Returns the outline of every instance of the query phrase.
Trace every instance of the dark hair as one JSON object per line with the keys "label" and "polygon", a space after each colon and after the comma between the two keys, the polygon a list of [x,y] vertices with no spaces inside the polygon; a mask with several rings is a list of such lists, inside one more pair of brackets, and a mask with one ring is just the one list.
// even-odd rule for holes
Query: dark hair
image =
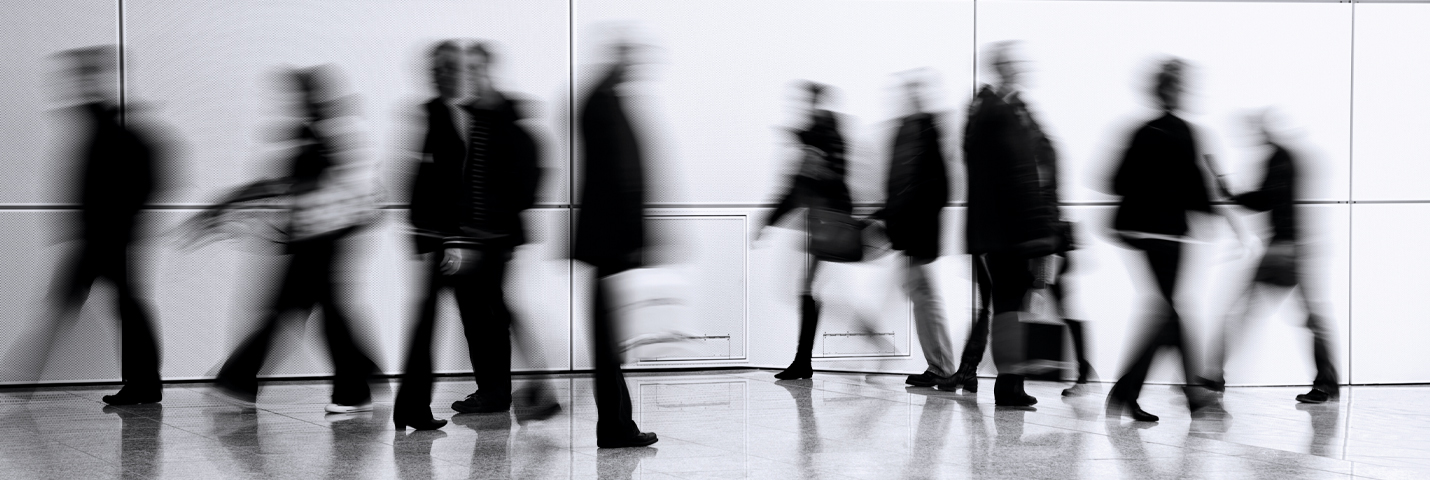
{"label": "dark hair", "polygon": [[56,57],[70,61],[75,71],[82,75],[92,75],[112,71],[117,67],[117,47],[113,45],[98,45],[67,50],[57,53]]}
{"label": "dark hair", "polygon": [[804,88],[809,92],[811,104],[818,105],[825,95],[828,89],[826,85],[816,82],[810,81],[805,84]]}
{"label": "dark hair", "polygon": [[1153,93],[1160,100],[1164,102],[1168,100],[1175,90],[1180,88],[1182,83],[1186,63],[1180,59],[1176,58],[1171,58],[1161,63],[1158,72],[1155,77]]}

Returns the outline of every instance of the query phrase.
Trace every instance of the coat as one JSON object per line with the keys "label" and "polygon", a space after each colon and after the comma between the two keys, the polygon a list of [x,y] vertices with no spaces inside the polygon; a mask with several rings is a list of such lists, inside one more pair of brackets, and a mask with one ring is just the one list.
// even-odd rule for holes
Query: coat
{"label": "coat", "polygon": [[910,258],[931,259],[940,256],[942,209],[949,200],[948,175],[941,147],[941,134],[933,116],[927,113],[918,113],[903,118],[894,139],[887,182],[885,207],[873,216],[883,219],[893,249],[904,251]]}
{"label": "coat", "polygon": [[581,189],[579,211],[576,221],[573,258],[604,270],[618,270],[639,266],[641,253],[646,244],[644,219],[645,185],[642,154],[636,135],[623,109],[616,89],[619,84],[619,74],[613,71],[593,89],[584,102],[579,113],[579,123],[582,145]]}
{"label": "coat", "polygon": [[1122,196],[1114,221],[1115,230],[1175,236],[1183,235],[1189,230],[1185,212],[1192,211],[1211,212],[1209,190],[1198,161],[1196,143],[1190,125],[1170,112],[1147,123],[1136,132],[1123,156],[1112,183],[1114,193]]}
{"label": "coat", "polygon": [[476,223],[470,213],[475,205],[468,174],[472,168],[464,138],[468,132],[458,132],[450,109],[442,99],[434,99],[423,106],[429,123],[422,147],[423,159],[413,183],[410,214],[417,251],[424,253],[447,247],[513,249],[527,240],[521,212],[533,206],[540,180],[539,151],[533,138],[519,123],[521,116],[513,101],[503,97],[491,108],[476,109],[465,105],[475,119],[480,114],[490,127],[483,166],[485,222]]}
{"label": "coat", "polygon": [[969,116],[964,135],[964,158],[967,165],[968,189],[968,217],[966,223],[966,240],[969,253],[976,254],[992,253],[1021,255],[1031,257],[1054,253],[1062,242],[1058,239],[1059,221],[1056,199],[1056,175],[1040,171],[1038,156],[1041,149],[1047,148],[1047,140],[1021,107],[1005,99],[988,86],[983,86],[969,107]]}

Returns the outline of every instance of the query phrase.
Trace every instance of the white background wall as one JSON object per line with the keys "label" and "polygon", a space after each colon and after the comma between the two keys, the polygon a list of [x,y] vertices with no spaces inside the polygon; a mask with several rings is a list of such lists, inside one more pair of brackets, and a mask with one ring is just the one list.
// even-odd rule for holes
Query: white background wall
{"label": "white background wall", "polygon": [[[123,25],[126,94],[167,123],[184,148],[183,182],[148,219],[161,233],[226,188],[262,176],[282,160],[268,151],[265,138],[276,101],[266,77],[277,65],[337,64],[360,99],[370,143],[363,157],[401,203],[421,102],[431,95],[424,56],[431,43],[442,38],[482,38],[495,41],[500,85],[531,99],[528,125],[542,138],[547,179],[539,206],[526,214],[534,242],[519,249],[510,274],[509,303],[536,338],[521,370],[590,369],[589,270],[567,260],[572,206],[570,115],[613,31],[654,46],[628,100],[647,147],[652,224],[697,281],[700,333],[730,336],[728,360],[642,361],[633,367],[784,366],[794,354],[802,236],[788,229],[771,229],[759,244],[749,241],[781,192],[794,154],[782,129],[797,125],[794,82],[807,79],[833,85],[851,147],[849,184],[863,213],[878,208],[893,120],[900,114],[893,73],[926,67],[940,79],[930,104],[942,120],[956,201],[945,211],[945,256],[934,265],[956,343],[966,337],[972,304],[968,257],[962,254],[961,130],[967,98],[980,80],[974,69],[979,44],[1020,38],[1033,71],[1025,96],[1060,150],[1065,214],[1078,221],[1084,248],[1074,253],[1077,312],[1093,326],[1094,365],[1104,379],[1121,371],[1124,341],[1139,322],[1141,259],[1106,240],[1113,198],[1102,192],[1104,180],[1133,127],[1153,115],[1145,99],[1145,78],[1159,55],[1177,55],[1194,65],[1187,119],[1239,189],[1257,185],[1264,153],[1250,144],[1237,116],[1250,109],[1275,106],[1294,124],[1294,146],[1315,179],[1303,193],[1301,210],[1317,249],[1314,286],[1339,328],[1341,379],[1357,383],[1430,381],[1430,366],[1413,340],[1429,333],[1418,297],[1430,256],[1411,246],[1424,236],[1430,191],[1418,186],[1425,152],[1412,142],[1429,127],[1428,60],[1430,5],[1291,2],[737,0],[664,2],[646,0],[341,2],[242,2],[138,0],[108,1],[57,7],[51,2],[6,3],[5,15],[27,18],[0,46],[0,77],[11,90],[0,94],[0,150],[8,174],[0,178],[0,332],[0,348],[10,348],[43,313],[42,296],[67,245],[49,233],[72,213],[57,170],[71,135],[47,118],[54,63],[45,56],[67,48],[115,42]],[[164,332],[165,378],[207,378],[247,331],[283,259],[232,244],[181,252],[158,233],[144,241],[148,293]],[[907,302],[898,292],[897,256],[863,264],[828,266],[817,285],[827,304],[826,334],[856,330],[855,316],[872,319],[875,331],[894,333],[894,354],[816,360],[819,368],[916,373],[924,367]],[[419,274],[405,233],[405,211],[393,208],[380,229],[354,241],[348,300],[389,372],[399,370]],[[1209,339],[1254,265],[1238,252],[1224,226],[1199,232],[1207,244],[1188,250],[1183,298],[1193,338]],[[1296,322],[1300,310],[1289,302],[1250,331],[1227,370],[1232,384],[1301,384],[1311,379],[1309,337]],[[101,288],[45,379],[51,381],[115,380],[113,313]],[[320,375],[330,371],[316,321],[278,348],[288,353],[268,370],[273,375]],[[447,300],[438,329],[440,371],[469,370],[456,313]],[[1266,236],[1264,216],[1241,217],[1248,227]],[[1163,367],[1157,378],[1174,381],[1178,375]]]}

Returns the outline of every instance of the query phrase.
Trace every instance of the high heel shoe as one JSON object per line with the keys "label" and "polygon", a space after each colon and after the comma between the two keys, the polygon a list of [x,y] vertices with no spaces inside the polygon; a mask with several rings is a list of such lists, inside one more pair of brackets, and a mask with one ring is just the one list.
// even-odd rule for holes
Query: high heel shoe
{"label": "high heel shoe", "polygon": [[417,430],[435,430],[444,426],[449,422],[446,420],[433,418],[429,415],[424,418],[415,418],[403,414],[395,413],[393,418],[395,426],[397,430],[404,430],[409,426]]}
{"label": "high heel shoe", "polygon": [[808,364],[800,365],[798,361],[784,370],[774,375],[778,379],[782,380],[805,379],[812,378],[812,366]]}

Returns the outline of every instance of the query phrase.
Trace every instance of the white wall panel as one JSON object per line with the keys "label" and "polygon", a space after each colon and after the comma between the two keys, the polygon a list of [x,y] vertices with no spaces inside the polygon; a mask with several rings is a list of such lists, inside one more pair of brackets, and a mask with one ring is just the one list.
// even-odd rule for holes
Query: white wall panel
{"label": "white wall panel", "polygon": [[78,192],[58,178],[77,156],[71,143],[78,130],[74,124],[53,114],[52,109],[62,106],[68,93],[69,78],[58,69],[70,66],[50,56],[65,50],[88,46],[117,44],[118,40],[118,3],[114,0],[15,0],[0,5],[0,15],[6,19],[4,41],[0,43],[0,84],[6,87],[0,94],[0,163],[5,164],[6,174],[0,177],[0,203],[33,203],[75,201],[74,194]]}
{"label": "white wall panel", "polygon": [[1351,334],[1351,376],[1356,383],[1424,382],[1430,375],[1430,362],[1426,362],[1423,341],[1430,332],[1430,324],[1424,320],[1430,315],[1430,307],[1424,300],[1429,283],[1421,273],[1430,267],[1430,253],[1420,246],[1430,231],[1430,204],[1358,204],[1353,206],[1353,253],[1355,260],[1351,273],[1354,328]]}
{"label": "white wall panel", "polygon": [[1423,86],[1430,83],[1430,59],[1424,55],[1425,46],[1430,43],[1430,29],[1424,28],[1430,21],[1430,4],[1377,4],[1356,4],[1355,27],[1354,195],[1356,200],[1430,200],[1430,188],[1422,180],[1430,171],[1430,157],[1421,141],[1430,126],[1430,93]]}
{"label": "white wall panel", "polygon": [[579,97],[600,72],[591,64],[602,62],[610,38],[621,35],[654,45],[653,64],[638,69],[628,99],[646,145],[652,177],[662,179],[650,185],[650,201],[658,203],[713,204],[755,204],[771,202],[785,183],[784,176],[795,156],[787,129],[803,125],[794,81],[813,80],[838,88],[832,109],[846,114],[843,133],[850,142],[850,183],[857,201],[882,201],[882,179],[890,133],[885,121],[904,114],[893,73],[929,66],[939,77],[939,84],[931,88],[930,108],[956,118],[971,83],[972,2],[820,1],[696,1],[606,0],[575,2]]}
{"label": "white wall panel", "polygon": [[540,199],[544,202],[567,202],[567,113],[569,105],[569,39],[568,2],[560,0],[464,2],[428,1],[395,3],[379,1],[346,2],[340,9],[325,1],[248,2],[140,0],[126,2],[126,38],[132,59],[126,88],[132,98],[142,100],[172,125],[176,136],[187,141],[192,181],[181,198],[191,203],[211,200],[218,190],[272,172],[281,162],[269,152],[268,141],[280,119],[282,100],[271,77],[281,66],[304,67],[332,62],[344,71],[350,92],[356,95],[368,135],[360,160],[379,164],[396,202],[406,202],[406,176],[410,171],[409,149],[420,147],[421,105],[433,96],[428,58],[431,45],[443,39],[484,39],[494,42],[498,87],[529,99],[524,109],[532,119],[528,124],[541,140],[548,174]]}
{"label": "white wall panel", "polygon": [[1063,202],[1108,201],[1107,180],[1138,125],[1156,116],[1148,91],[1156,63],[1171,54],[1182,58],[1192,65],[1184,118],[1195,126],[1204,153],[1215,154],[1222,168],[1233,174],[1259,165],[1261,154],[1245,147],[1251,139],[1241,118],[1245,112],[1270,106],[1280,110],[1299,141],[1316,145],[1320,154],[1306,157],[1319,177],[1299,194],[1303,199],[1342,200],[1349,199],[1351,5],[1330,3],[1031,1],[979,1],[977,16],[978,45],[1001,40],[1018,39],[1030,64],[1025,98],[1059,148]]}

